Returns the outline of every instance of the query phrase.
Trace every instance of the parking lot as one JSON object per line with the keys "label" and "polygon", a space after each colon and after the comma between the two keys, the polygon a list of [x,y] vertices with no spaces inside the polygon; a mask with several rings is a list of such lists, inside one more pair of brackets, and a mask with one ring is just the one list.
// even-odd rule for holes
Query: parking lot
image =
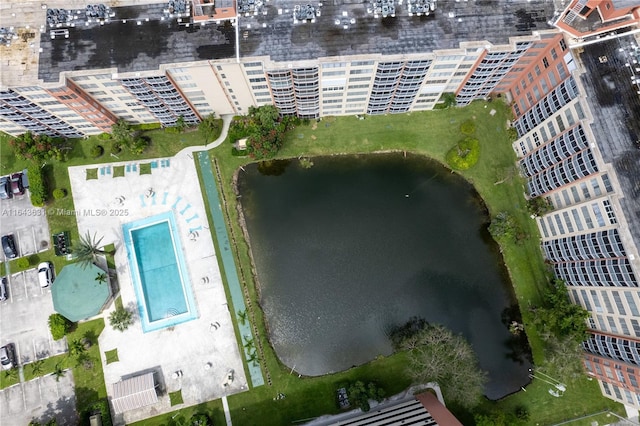
{"label": "parking lot", "polygon": [[0,341],[2,345],[12,342],[16,347],[16,356],[18,363],[22,364],[61,353],[67,349],[64,341],[53,341],[48,326],[48,317],[54,312],[52,299],[49,288],[39,288],[36,268],[10,275],[8,279],[8,299],[0,304],[0,324],[2,324],[2,330]]}
{"label": "parking lot", "polygon": [[76,405],[72,373],[71,371],[66,371],[64,376],[60,377],[58,381],[51,375],[38,378],[0,391],[0,425],[27,425],[34,418],[43,425],[52,418],[56,417],[58,425],[77,425],[78,421],[75,409]]}
{"label": "parking lot", "polygon": [[[46,250],[50,247],[50,238],[48,225],[44,208],[36,208],[31,205],[30,199],[27,191],[24,195],[15,197],[7,200],[0,200],[0,235],[14,234],[18,253],[20,257],[37,253],[41,251]],[[5,260],[3,252],[2,260]]]}

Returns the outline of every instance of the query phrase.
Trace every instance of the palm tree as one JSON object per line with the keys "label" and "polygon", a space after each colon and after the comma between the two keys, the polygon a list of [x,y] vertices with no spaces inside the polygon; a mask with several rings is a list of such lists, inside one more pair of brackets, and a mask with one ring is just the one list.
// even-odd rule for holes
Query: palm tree
{"label": "palm tree", "polygon": [[66,373],[65,368],[64,370],[59,362],[57,365],[56,363],[54,370],[51,374],[55,376],[56,381],[57,383],[62,376],[63,378]]}
{"label": "palm tree", "polygon": [[37,376],[41,375],[43,367],[44,361],[45,360],[37,360],[30,364],[31,366],[33,376]]}
{"label": "palm tree", "polygon": [[8,370],[5,370],[5,378],[10,379],[14,379],[18,378],[18,368],[14,366],[14,367]]}
{"label": "palm tree", "polygon": [[124,331],[131,325],[133,324],[133,315],[129,310],[122,307],[117,307],[108,317],[110,324],[114,330]]}
{"label": "palm tree", "polygon": [[69,354],[76,357],[80,358],[80,356],[86,352],[86,348],[84,342],[80,339],[73,339],[69,344]]}
{"label": "palm tree", "polygon": [[74,250],[75,256],[78,262],[85,268],[89,265],[96,262],[98,256],[106,254],[107,252],[98,248],[103,238],[96,240],[96,234],[95,232],[92,238],[88,230],[84,237],[81,236],[78,244]]}
{"label": "palm tree", "polygon": [[240,311],[240,309],[237,313],[239,321],[240,321],[241,325],[245,325],[247,318],[247,314],[246,310],[244,311]]}
{"label": "palm tree", "polygon": [[108,282],[107,281],[107,274],[103,272],[100,272],[99,274],[98,272],[95,278],[95,281],[98,281],[100,284]]}

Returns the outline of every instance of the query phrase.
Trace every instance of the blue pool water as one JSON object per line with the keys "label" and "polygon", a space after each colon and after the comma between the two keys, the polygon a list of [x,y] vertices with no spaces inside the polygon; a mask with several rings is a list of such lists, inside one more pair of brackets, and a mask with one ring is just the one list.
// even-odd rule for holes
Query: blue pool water
{"label": "blue pool water", "polygon": [[184,260],[173,213],[169,211],[155,216],[132,222],[123,225],[124,239],[143,330],[146,332],[168,327],[197,318],[197,313],[186,267]]}

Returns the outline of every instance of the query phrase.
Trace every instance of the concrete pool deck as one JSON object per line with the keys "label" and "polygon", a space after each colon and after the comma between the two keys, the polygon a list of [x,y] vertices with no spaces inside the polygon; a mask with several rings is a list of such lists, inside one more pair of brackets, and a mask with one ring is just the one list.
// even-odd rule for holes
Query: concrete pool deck
{"label": "concrete pool deck", "polygon": [[[107,393],[111,396],[111,386],[123,378],[154,370],[162,392],[158,403],[140,409],[128,411],[120,418],[115,418],[116,424],[128,423],[246,390],[247,381],[231,318],[211,236],[194,162],[190,155],[184,153],[175,157],[87,166],[69,167],[69,173],[75,206],[75,212],[53,212],[53,214],[75,214],[80,235],[96,233],[97,238],[103,237],[101,244],[116,244],[115,260],[121,297],[124,307],[134,307],[136,322],[124,332],[114,331],[108,323],[108,315],[114,308],[113,304],[104,314],[106,326],[99,339]],[[138,316],[137,302],[131,278],[126,249],[123,245],[122,224],[158,214],[170,210],[174,212],[179,237],[198,313],[197,319],[160,330],[143,334]],[[167,393],[181,389],[184,404],[171,407]],[[116,349],[120,361],[106,364],[104,352]],[[222,386],[230,369],[234,371],[234,381],[228,386]],[[152,164],[150,174],[139,174],[141,164]],[[97,179],[87,179],[87,170],[96,169]],[[125,176],[113,177],[115,172],[123,169]],[[177,371],[183,372],[174,378]]]}

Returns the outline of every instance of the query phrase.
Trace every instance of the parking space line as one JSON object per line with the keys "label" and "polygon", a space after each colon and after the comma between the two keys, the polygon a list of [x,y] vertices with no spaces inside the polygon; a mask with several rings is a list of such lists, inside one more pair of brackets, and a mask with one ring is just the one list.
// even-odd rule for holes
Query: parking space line
{"label": "parking space line", "polygon": [[28,299],[28,292],[25,274],[25,271],[22,271],[22,279],[24,287],[25,298]]}
{"label": "parking space line", "polygon": [[22,364],[22,360],[20,356],[20,347],[19,343],[15,343],[14,346],[16,353],[16,362],[19,362],[17,363]]}
{"label": "parking space line", "polygon": [[20,387],[22,395],[24,411],[28,410],[27,409],[26,396],[25,388],[25,384],[21,382]]}
{"label": "parking space line", "polygon": [[34,253],[38,253],[39,252],[37,242],[36,244],[35,228],[33,227],[31,227],[32,234],[34,246]]}

